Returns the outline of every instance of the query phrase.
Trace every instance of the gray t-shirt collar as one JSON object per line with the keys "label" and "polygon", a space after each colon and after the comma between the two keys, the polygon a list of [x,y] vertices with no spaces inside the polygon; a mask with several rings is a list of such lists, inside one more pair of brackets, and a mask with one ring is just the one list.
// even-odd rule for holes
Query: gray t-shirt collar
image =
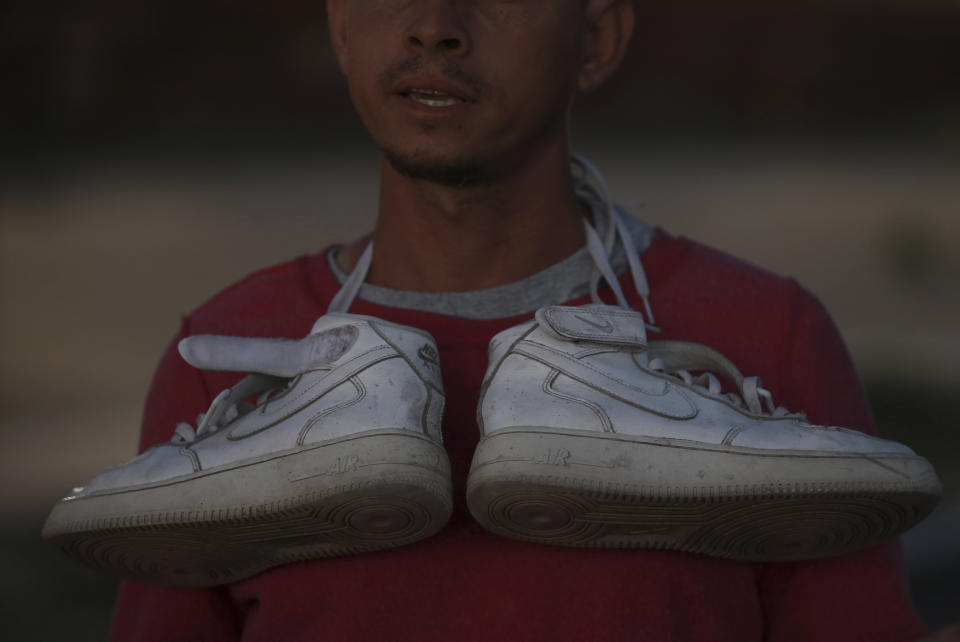
{"label": "gray t-shirt collar", "polygon": [[[416,310],[475,320],[485,320],[511,317],[526,314],[545,306],[562,303],[587,294],[594,263],[587,249],[583,247],[568,257],[519,281],[487,289],[458,292],[425,292],[410,290],[400,290],[363,283],[357,298],[386,307]],[[653,239],[653,227],[620,209],[633,242],[641,255]],[[348,276],[337,265],[336,256],[340,248],[334,248],[327,256],[329,265],[337,281],[342,284]],[[618,276],[626,267],[625,255],[619,244],[615,246],[611,262]],[[601,237],[605,231],[598,226]]]}

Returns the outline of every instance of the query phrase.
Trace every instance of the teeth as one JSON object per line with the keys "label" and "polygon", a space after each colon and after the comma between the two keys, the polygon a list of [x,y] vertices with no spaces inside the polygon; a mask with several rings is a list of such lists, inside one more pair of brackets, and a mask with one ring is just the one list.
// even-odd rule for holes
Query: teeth
{"label": "teeth", "polygon": [[428,89],[412,89],[406,95],[411,99],[421,104],[433,107],[448,107],[464,101],[458,98],[441,91]]}
{"label": "teeth", "polygon": [[421,96],[411,95],[411,97],[414,101],[428,106],[437,107],[444,107],[451,106],[461,101],[453,98],[443,99],[431,99]]}

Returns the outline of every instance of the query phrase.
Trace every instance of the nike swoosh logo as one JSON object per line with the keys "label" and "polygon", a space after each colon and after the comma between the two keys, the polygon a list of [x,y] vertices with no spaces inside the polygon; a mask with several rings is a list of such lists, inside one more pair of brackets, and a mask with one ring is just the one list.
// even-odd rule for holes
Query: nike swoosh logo
{"label": "nike swoosh logo", "polygon": [[604,394],[639,409],[672,419],[691,419],[698,414],[697,408],[682,391],[672,384],[649,374],[650,382],[657,384],[657,389],[643,389],[616,378],[587,363],[570,355],[531,341],[521,341],[514,348],[514,352],[530,358],[558,371],[571,378]]}
{"label": "nike swoosh logo", "polygon": [[430,365],[436,367],[440,367],[439,358],[436,350],[430,346],[425,344],[418,349],[417,354],[421,360]]}
{"label": "nike swoosh logo", "polygon": [[614,327],[611,321],[607,319],[603,319],[599,322],[591,318],[578,315],[572,315],[578,320],[605,333],[609,334],[613,332]]}
{"label": "nike swoosh logo", "polygon": [[272,427],[286,418],[310,405],[335,387],[373,365],[383,360],[401,357],[391,346],[379,346],[344,363],[332,371],[317,371],[305,374],[304,379],[310,378],[315,380],[296,386],[269,408],[269,414],[273,416],[272,421],[265,420],[259,412],[247,414],[239,418],[228,434],[228,440],[239,440],[261,432]]}

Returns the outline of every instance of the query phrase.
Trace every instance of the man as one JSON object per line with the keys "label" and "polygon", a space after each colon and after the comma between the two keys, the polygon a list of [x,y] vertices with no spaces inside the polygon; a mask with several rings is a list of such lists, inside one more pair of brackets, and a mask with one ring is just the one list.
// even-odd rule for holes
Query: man
{"label": "man", "polygon": [[[197,333],[292,338],[305,336],[374,240],[366,279],[350,311],[426,330],[437,340],[446,398],[442,432],[452,471],[454,509],[449,524],[434,537],[389,551],[284,565],[226,587],[177,590],[127,582],[120,591],[112,634],[113,640],[779,640],[909,640],[923,633],[907,599],[896,543],[888,543],[859,553],[812,562],[756,564],[667,551],[623,551],[550,547],[490,535],[468,516],[463,499],[468,469],[479,437],[474,416],[491,337],[528,319],[537,308],[557,303],[584,305],[591,268],[582,219],[598,217],[576,194],[570,167],[566,122],[572,95],[598,86],[614,72],[629,42],[634,17],[631,0],[328,0],[332,42],[358,112],[382,152],[379,214],[373,234],[349,245],[259,272],[216,296],[185,319],[178,340]],[[721,350],[745,371],[761,373],[784,406],[805,410],[813,421],[870,430],[870,413],[840,338],[820,305],[794,283],[632,221],[630,237],[641,253],[663,337],[698,341]],[[237,382],[237,374],[200,372],[188,366],[171,346],[161,363],[147,401],[141,447],[170,440],[173,426],[207,408],[214,392]],[[620,280],[633,308],[644,308],[626,273]]]}

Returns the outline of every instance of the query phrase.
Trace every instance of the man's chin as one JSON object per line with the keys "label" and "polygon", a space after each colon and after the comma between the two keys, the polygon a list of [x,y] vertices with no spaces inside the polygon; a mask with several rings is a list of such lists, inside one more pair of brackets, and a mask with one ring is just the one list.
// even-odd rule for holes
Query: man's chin
{"label": "man's chin", "polygon": [[385,149],[381,150],[393,169],[402,175],[413,180],[422,181],[453,187],[469,187],[496,182],[497,172],[477,159],[449,159],[433,158],[426,154],[404,154]]}

